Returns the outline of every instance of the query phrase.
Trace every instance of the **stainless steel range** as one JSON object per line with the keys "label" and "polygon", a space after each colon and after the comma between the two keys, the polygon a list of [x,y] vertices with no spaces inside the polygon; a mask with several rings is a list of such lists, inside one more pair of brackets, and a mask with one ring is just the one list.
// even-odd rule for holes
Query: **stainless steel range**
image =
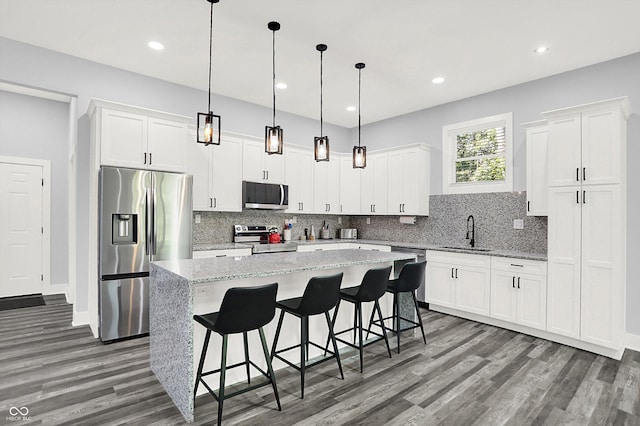
{"label": "stainless steel range", "polygon": [[252,253],[255,254],[281,252],[293,252],[297,250],[297,244],[293,242],[269,242],[269,235],[273,233],[278,233],[278,227],[274,226],[254,225],[234,225],[234,242],[252,245]]}

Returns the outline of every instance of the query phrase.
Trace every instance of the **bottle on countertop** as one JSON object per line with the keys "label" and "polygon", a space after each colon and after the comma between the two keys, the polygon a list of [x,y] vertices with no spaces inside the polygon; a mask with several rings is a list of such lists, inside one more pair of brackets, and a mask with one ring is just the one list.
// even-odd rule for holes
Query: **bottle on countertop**
{"label": "bottle on countertop", "polygon": [[315,240],[315,229],[313,225],[311,227],[311,231],[309,237],[310,240]]}

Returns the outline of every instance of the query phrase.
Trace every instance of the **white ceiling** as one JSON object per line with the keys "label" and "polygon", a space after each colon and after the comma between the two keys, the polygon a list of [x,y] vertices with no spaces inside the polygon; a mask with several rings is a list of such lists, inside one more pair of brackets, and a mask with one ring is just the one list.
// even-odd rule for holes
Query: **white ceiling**
{"label": "white ceiling", "polygon": [[[271,106],[271,33],[267,28],[267,21],[278,20],[283,28],[276,33],[277,55],[277,79],[288,84],[288,89],[278,91],[278,109],[316,119],[319,115],[319,53],[314,49],[317,43],[329,45],[324,55],[324,120],[345,127],[357,126],[357,112],[346,112],[346,106],[357,105],[357,62],[367,63],[362,75],[362,122],[368,123],[544,77],[640,51],[640,0],[634,0],[339,0],[220,0],[214,8],[213,92],[265,106]],[[9,38],[195,88],[207,90],[209,21],[209,2],[203,0],[0,0],[0,35]],[[161,41],[166,48],[160,53],[146,47],[149,40]],[[532,51],[540,45],[549,45],[550,51],[542,56]],[[433,85],[430,81],[437,76],[446,77],[445,84]]]}

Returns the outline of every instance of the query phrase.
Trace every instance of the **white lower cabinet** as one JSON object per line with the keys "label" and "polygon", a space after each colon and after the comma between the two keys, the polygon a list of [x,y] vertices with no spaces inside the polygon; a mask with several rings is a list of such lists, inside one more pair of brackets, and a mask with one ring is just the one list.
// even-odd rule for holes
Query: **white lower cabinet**
{"label": "white lower cabinet", "polygon": [[546,267],[546,262],[525,260],[512,258],[492,257],[491,264],[491,277],[490,316],[497,319],[515,323],[542,330],[546,329],[546,294],[547,290]]}
{"label": "white lower cabinet", "polygon": [[432,251],[426,251],[427,262],[426,279],[426,298],[428,303],[449,307],[476,314],[489,316],[490,306],[490,256]]}
{"label": "white lower cabinet", "polygon": [[219,249],[209,250],[193,251],[193,259],[215,258],[231,256],[237,256],[235,257],[244,256],[251,256],[252,252],[251,248],[240,248],[236,249]]}

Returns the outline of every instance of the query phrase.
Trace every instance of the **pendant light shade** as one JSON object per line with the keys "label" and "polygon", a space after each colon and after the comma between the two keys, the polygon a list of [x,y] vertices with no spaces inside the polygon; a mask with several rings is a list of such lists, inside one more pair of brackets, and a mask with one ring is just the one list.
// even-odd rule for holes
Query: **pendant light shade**
{"label": "pendant light shade", "polygon": [[314,155],[315,161],[329,161],[329,138],[323,135],[323,52],[327,50],[327,45],[323,44],[318,44],[316,48],[320,53],[320,137],[314,137]]}
{"label": "pendant light shade", "polygon": [[265,152],[269,154],[283,154],[283,129],[275,124],[276,106],[276,80],[275,57],[275,32],[280,29],[280,24],[274,21],[268,22],[268,29],[272,31],[273,36],[272,47],[272,71],[273,78],[272,82],[273,98],[273,117],[272,126],[266,126],[265,131]]}
{"label": "pendant light shade", "polygon": [[220,143],[220,127],[221,117],[213,113],[211,109],[211,86],[212,64],[212,41],[213,19],[213,4],[219,2],[219,0],[207,0],[210,4],[210,29],[209,52],[208,97],[208,108],[206,113],[197,113],[197,126],[198,130],[197,135],[197,142],[207,145],[213,144],[218,146]]}
{"label": "pendant light shade", "polygon": [[353,146],[353,168],[366,168],[366,147],[361,146],[361,81],[361,70],[366,67],[364,63],[357,63],[355,67],[358,71],[358,146]]}

